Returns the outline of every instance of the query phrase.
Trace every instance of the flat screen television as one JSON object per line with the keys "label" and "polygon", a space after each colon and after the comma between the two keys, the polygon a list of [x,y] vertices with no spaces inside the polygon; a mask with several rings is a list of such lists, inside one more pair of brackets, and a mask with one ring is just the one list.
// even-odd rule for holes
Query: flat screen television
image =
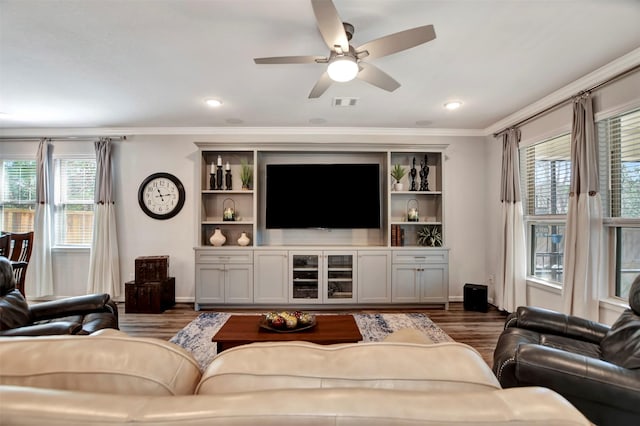
{"label": "flat screen television", "polygon": [[266,169],[266,229],[309,228],[343,229],[348,228],[380,228],[381,206],[380,169],[379,164],[267,164]]}

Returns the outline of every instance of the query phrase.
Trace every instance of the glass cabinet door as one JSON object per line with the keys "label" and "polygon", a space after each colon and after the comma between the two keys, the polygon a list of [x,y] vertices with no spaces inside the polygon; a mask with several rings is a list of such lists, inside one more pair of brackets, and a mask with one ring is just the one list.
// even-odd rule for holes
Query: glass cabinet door
{"label": "glass cabinet door", "polygon": [[302,301],[305,303],[312,303],[319,300],[320,290],[320,269],[321,267],[320,262],[321,256],[318,254],[294,254],[290,257],[292,264],[292,285],[291,300]]}
{"label": "glass cabinet door", "polygon": [[354,300],[354,256],[351,254],[328,254],[326,257],[326,289],[325,300],[336,303],[343,302],[350,302]]}

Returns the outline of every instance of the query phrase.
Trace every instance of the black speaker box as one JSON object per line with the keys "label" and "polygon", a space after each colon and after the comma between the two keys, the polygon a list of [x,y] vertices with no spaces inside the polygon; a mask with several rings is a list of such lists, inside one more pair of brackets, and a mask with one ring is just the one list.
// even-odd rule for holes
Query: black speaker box
{"label": "black speaker box", "polygon": [[474,284],[470,284],[468,283],[464,285],[464,309],[467,310],[473,311],[488,312],[488,293],[486,285]]}

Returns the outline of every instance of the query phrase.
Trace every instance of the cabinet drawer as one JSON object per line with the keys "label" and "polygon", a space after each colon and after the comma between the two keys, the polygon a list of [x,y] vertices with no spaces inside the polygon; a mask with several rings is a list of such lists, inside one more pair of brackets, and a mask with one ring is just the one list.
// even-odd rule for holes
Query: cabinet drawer
{"label": "cabinet drawer", "polygon": [[392,256],[392,263],[396,264],[400,263],[404,264],[411,263],[415,264],[418,263],[448,263],[448,250],[412,250],[408,251],[404,250],[394,250]]}
{"label": "cabinet drawer", "polygon": [[241,251],[224,252],[218,251],[200,251],[196,253],[196,263],[222,263],[226,264],[233,263],[237,264],[241,263],[246,265],[246,263],[253,264],[253,250],[243,250]]}

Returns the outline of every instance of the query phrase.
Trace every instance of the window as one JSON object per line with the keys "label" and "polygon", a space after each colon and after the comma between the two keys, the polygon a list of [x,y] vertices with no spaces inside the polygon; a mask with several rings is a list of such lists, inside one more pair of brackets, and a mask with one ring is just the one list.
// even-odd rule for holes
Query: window
{"label": "window", "polygon": [[94,197],[96,166],[95,159],[80,158],[82,159],[55,159],[55,171],[54,175],[55,189],[54,195],[55,203],[54,224],[55,245],[78,245],[87,246],[91,244],[93,227],[94,211]]}
{"label": "window", "polygon": [[600,150],[600,179],[605,221],[614,251],[614,263],[613,267],[615,278],[615,295],[627,300],[630,284],[640,272],[640,109],[597,122],[598,139]]}
{"label": "window", "polygon": [[36,200],[36,164],[35,160],[1,160],[0,165],[2,168],[1,177],[2,181],[0,187],[1,192],[0,213],[2,220],[2,231],[9,232],[28,232],[33,230]]}
{"label": "window", "polygon": [[528,274],[545,281],[562,284],[563,279],[564,239],[571,173],[570,135],[567,134],[529,146],[520,148],[521,175],[523,206],[525,217],[525,225],[529,235],[530,248],[529,253]]}

